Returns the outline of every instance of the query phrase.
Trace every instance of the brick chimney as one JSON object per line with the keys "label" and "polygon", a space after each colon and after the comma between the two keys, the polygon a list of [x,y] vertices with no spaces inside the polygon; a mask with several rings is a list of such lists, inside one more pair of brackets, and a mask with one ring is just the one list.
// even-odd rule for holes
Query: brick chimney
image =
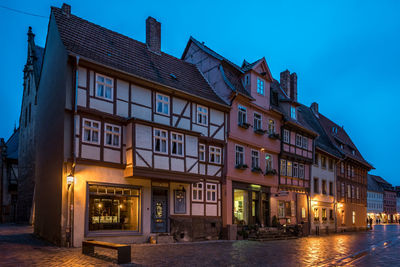
{"label": "brick chimney", "polygon": [[290,97],[290,74],[289,70],[286,70],[280,73],[280,83],[282,88],[289,97]]}
{"label": "brick chimney", "polygon": [[290,76],[290,97],[293,101],[297,102],[297,75],[296,73],[292,73]]}
{"label": "brick chimney", "polygon": [[62,13],[68,17],[71,15],[71,6],[65,3],[64,2],[61,9],[62,11]]}
{"label": "brick chimney", "polygon": [[311,108],[315,115],[317,115],[318,118],[319,110],[318,103],[314,102],[311,104]]}
{"label": "brick chimney", "polygon": [[161,53],[161,23],[160,23],[155,19],[149,16],[146,20],[146,42],[148,49],[156,53]]}

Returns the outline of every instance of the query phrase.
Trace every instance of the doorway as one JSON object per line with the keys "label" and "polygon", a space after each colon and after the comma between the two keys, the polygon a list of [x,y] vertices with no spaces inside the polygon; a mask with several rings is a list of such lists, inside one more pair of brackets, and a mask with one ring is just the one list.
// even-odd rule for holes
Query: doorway
{"label": "doorway", "polygon": [[167,233],[168,231],[168,213],[169,215],[168,208],[168,189],[160,188],[152,188],[152,208],[151,217],[152,215],[151,224],[151,231],[154,233]]}

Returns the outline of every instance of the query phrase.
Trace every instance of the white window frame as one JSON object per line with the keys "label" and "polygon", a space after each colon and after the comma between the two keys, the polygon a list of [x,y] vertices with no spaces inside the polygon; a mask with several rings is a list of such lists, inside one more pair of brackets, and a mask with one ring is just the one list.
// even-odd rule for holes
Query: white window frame
{"label": "white window frame", "polygon": [[291,118],[297,120],[296,108],[293,106],[291,106],[290,109],[291,114]]}
{"label": "white window frame", "polygon": [[282,176],[286,176],[287,174],[287,161],[283,159],[281,159],[280,162],[280,173]]}
{"label": "white window frame", "polygon": [[286,129],[284,129],[283,132],[283,142],[286,143],[290,144],[290,131]]}
{"label": "white window frame", "polygon": [[247,108],[241,105],[238,105],[238,124],[240,125],[246,123],[247,123]]}
{"label": "white window frame", "polygon": [[296,134],[296,146],[302,148],[302,143],[303,139],[301,135],[300,134]]}
{"label": "white window frame", "polygon": [[347,186],[347,197],[350,198],[351,198],[351,186],[349,183]]}
{"label": "white window frame", "polygon": [[[206,202],[211,203],[216,203],[218,201],[217,188],[217,184],[211,183],[206,183]],[[213,198],[214,196],[214,200]]]}
{"label": "white window frame", "polygon": [[[253,121],[254,119],[253,124],[254,122],[253,126],[254,130],[261,130],[262,128],[262,115],[260,113],[254,112],[253,117]],[[257,119],[256,116],[259,116]]]}
{"label": "white window frame", "polygon": [[199,161],[201,162],[205,162],[206,160],[206,145],[204,144],[199,144]]}
{"label": "white window frame", "polygon": [[[235,145],[235,165],[237,166],[241,164],[245,164],[245,149],[244,147],[239,145]],[[241,158],[242,160],[243,161],[239,162],[239,158],[238,155],[239,157],[241,154]],[[238,151],[238,148],[241,148],[242,150],[243,151]]]}
{"label": "white window frame", "polygon": [[264,96],[265,94],[265,81],[262,79],[258,77],[257,78],[257,93]]}
{"label": "white window frame", "polygon": [[197,110],[196,108],[197,113],[196,116],[196,120],[198,124],[207,126],[208,124],[208,107],[203,106],[201,105],[197,105]]}
{"label": "white window frame", "polygon": [[[252,148],[251,153],[251,159],[252,169],[255,168],[260,168],[260,159],[259,161],[260,156],[260,152],[257,150],[253,150]],[[254,164],[255,163],[257,164]]]}
{"label": "white window frame", "polygon": [[[203,202],[204,198],[204,193],[203,195],[204,189],[204,184],[203,182],[200,182],[192,184],[192,201],[198,201]],[[196,197],[193,195],[195,195],[194,193],[196,190]]]}
{"label": "white window frame", "polygon": [[275,120],[271,119],[269,119],[268,124],[268,133],[270,134],[274,134],[275,132]]}
{"label": "white window frame", "polygon": [[299,167],[297,162],[293,162],[292,173],[293,177],[296,177],[296,179],[299,175]]}
{"label": "white window frame", "polygon": [[308,149],[308,138],[304,136],[302,136],[302,145],[303,149]]}
{"label": "white window frame", "polygon": [[[184,134],[179,133],[175,132],[171,132],[170,134],[171,142],[171,155],[182,157],[184,156],[184,138],[185,138]],[[173,149],[173,145],[176,144],[176,151],[174,154]],[[181,145],[181,154],[177,153],[179,152],[179,145]],[[181,137],[181,139],[177,138],[180,137]]]}
{"label": "white window frame", "polygon": [[[118,148],[122,147],[121,146],[121,126],[116,125],[107,123],[105,123],[104,126],[104,146]],[[110,134],[111,136],[111,140],[112,144],[107,144],[108,138],[107,138]],[[116,146],[114,143],[114,137],[117,136],[118,143]],[[111,126],[111,130],[106,129]]]}
{"label": "white window frame", "polygon": [[[157,128],[153,128],[153,146],[154,144],[153,152],[158,153],[164,154],[168,154],[168,131],[166,130],[161,129]],[[165,141],[165,147],[166,151],[165,152],[161,151],[157,151],[156,148],[156,142],[159,138],[160,142],[160,150],[162,150],[162,142]],[[160,131],[160,136],[156,135],[156,131]],[[163,132],[165,132],[165,137],[163,136],[162,135]]]}
{"label": "white window frame", "polygon": [[[209,146],[209,163],[220,164],[221,164],[222,160],[222,148],[214,146]],[[214,154],[214,160],[212,160],[213,156]]]}
{"label": "white window frame", "polygon": [[304,179],[305,177],[305,169],[304,164],[299,164],[298,177],[299,178]]}
{"label": "white window frame", "polygon": [[[96,77],[95,84],[96,82],[95,95],[96,97],[104,99],[109,101],[113,101],[114,95],[114,79],[108,76],[102,74],[96,73]],[[106,91],[107,87],[110,88],[111,92],[111,96],[110,98],[106,97]],[[103,86],[103,93],[104,94],[100,95],[99,94],[98,86],[101,85]],[[99,81],[98,80],[99,77],[103,78],[104,80],[103,82]],[[111,84],[107,84],[106,80],[110,80],[111,82]]]}
{"label": "white window frame", "polygon": [[[156,93],[155,110],[156,113],[165,115],[169,116],[170,114],[170,96],[164,94],[158,93]],[[162,109],[161,111],[158,111],[158,104],[161,103]],[[167,113],[164,112],[164,107],[166,106],[167,108]],[[161,99],[159,99],[159,96],[161,96]]]}
{"label": "white window frame", "polygon": [[293,166],[293,162],[291,161],[287,161],[287,169],[286,173],[287,171],[287,176],[292,177],[293,173],[293,169],[292,171]]}
{"label": "white window frame", "polygon": [[[101,134],[100,136],[101,128],[101,122],[99,121],[83,118],[82,125],[82,141],[83,143],[94,144],[99,145],[100,144]],[[85,140],[85,132],[86,130],[89,131],[90,140]],[[93,133],[96,132],[97,132],[97,141],[92,141],[93,139]],[[93,124],[94,124],[96,123],[98,124],[98,128],[94,127]],[[90,124],[90,126],[85,125],[85,122],[89,122]]]}
{"label": "white window frame", "polygon": [[[271,154],[267,154],[266,152],[265,156],[266,168],[266,170],[272,170],[273,168],[273,156]],[[269,157],[269,159],[266,158]]]}

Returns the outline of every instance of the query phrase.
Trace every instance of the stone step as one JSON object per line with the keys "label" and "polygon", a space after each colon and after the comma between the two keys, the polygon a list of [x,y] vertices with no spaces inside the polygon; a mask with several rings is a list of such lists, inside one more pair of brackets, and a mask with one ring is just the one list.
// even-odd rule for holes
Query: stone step
{"label": "stone step", "polygon": [[173,237],[174,236],[168,235],[157,235],[156,238],[157,244],[166,244],[175,243],[175,241]]}

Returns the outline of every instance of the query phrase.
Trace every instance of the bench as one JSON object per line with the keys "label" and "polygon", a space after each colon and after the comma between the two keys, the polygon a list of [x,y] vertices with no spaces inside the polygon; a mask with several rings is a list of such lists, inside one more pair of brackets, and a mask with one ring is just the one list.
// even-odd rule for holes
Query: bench
{"label": "bench", "polygon": [[95,247],[99,247],[117,250],[117,260],[118,264],[129,263],[131,263],[131,247],[130,245],[122,244],[118,244],[100,241],[88,240],[82,242],[82,253],[87,255],[94,254],[94,249]]}

